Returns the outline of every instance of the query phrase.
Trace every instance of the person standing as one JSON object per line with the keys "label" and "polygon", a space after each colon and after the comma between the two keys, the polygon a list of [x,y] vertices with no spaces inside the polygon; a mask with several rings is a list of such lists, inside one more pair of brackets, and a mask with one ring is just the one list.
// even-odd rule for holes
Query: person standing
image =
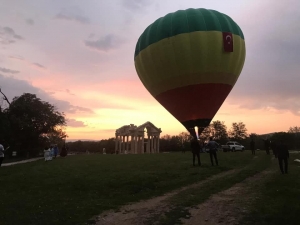
{"label": "person standing", "polygon": [[[287,174],[288,172],[288,165],[289,153],[287,145],[283,143],[282,139],[277,146],[277,150],[276,151],[278,159],[280,170],[282,174]],[[283,161],[284,163],[284,170],[283,167]]]}
{"label": "person standing", "polygon": [[250,148],[252,152],[252,155],[255,155],[255,142],[253,138],[252,137],[250,144]]}
{"label": "person standing", "polygon": [[2,144],[0,144],[0,168],[4,159],[4,154],[5,150]]}
{"label": "person standing", "polygon": [[210,137],[210,140],[206,146],[209,148],[210,158],[212,166],[214,166],[213,157],[214,157],[216,165],[218,166],[217,151],[218,146],[219,146],[217,142],[214,141],[212,137]]}
{"label": "person standing", "polygon": [[54,152],[54,158],[56,158],[58,154],[58,147],[56,143],[53,148]]}
{"label": "person standing", "polygon": [[197,139],[198,138],[193,138],[191,141],[191,147],[193,155],[193,166],[195,166],[195,157],[197,157],[198,161],[198,165],[201,166],[200,157],[200,148],[201,148],[199,143]]}
{"label": "person standing", "polygon": [[67,156],[67,152],[68,150],[66,144],[64,144],[60,152],[60,156],[63,157]]}
{"label": "person standing", "polygon": [[265,149],[268,156],[270,154],[269,149],[270,151],[270,141],[268,138],[264,140]]}

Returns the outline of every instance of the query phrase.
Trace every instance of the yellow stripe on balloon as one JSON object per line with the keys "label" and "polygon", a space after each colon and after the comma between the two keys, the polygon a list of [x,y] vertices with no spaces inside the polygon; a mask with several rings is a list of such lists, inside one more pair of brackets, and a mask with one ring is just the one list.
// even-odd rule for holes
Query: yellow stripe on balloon
{"label": "yellow stripe on balloon", "polygon": [[[193,84],[208,83],[220,83],[234,85],[242,69],[245,59],[245,42],[239,35],[233,35],[234,51],[230,53],[223,51],[223,41],[222,32],[218,31],[197,31],[195,32],[181,34],[168,38],[164,39],[149,46],[138,54],[135,58],[135,66],[138,74],[141,80],[150,93],[155,96],[168,90]],[[201,54],[201,52],[206,52],[206,55]],[[181,78],[184,73],[184,79]]]}

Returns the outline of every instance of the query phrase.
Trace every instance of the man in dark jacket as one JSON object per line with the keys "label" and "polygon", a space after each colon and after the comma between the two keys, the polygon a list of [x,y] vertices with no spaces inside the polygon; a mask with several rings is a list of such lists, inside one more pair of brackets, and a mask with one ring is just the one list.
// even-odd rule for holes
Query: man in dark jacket
{"label": "man in dark jacket", "polygon": [[217,149],[219,145],[214,141],[213,140],[211,136],[210,139],[210,140],[206,146],[207,147],[209,148],[210,158],[212,166],[214,166],[213,160],[213,156],[214,157],[217,167],[218,165],[217,153]]}
{"label": "man in dark jacket", "polygon": [[[280,171],[281,169],[282,174],[286,173],[287,175],[288,171],[288,163],[289,153],[287,145],[282,142],[284,141],[280,141],[278,145],[277,144],[277,148],[276,151],[279,163]],[[285,165],[284,170],[283,169],[283,161]]]}
{"label": "man in dark jacket", "polygon": [[264,144],[266,152],[269,156],[270,153],[269,151],[270,149],[270,141],[268,138],[264,140]]}
{"label": "man in dark jacket", "polygon": [[195,166],[195,159],[196,155],[198,159],[198,163],[199,167],[201,165],[200,158],[200,149],[201,147],[197,139],[198,138],[193,138],[191,141],[191,148],[193,155],[193,166]]}
{"label": "man in dark jacket", "polygon": [[250,143],[250,147],[252,152],[252,155],[255,155],[255,142],[253,138],[252,138]]}

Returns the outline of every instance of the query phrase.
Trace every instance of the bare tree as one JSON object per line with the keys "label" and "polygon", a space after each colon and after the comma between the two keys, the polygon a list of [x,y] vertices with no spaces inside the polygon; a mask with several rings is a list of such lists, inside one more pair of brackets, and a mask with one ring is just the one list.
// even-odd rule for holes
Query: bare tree
{"label": "bare tree", "polygon": [[0,92],[3,96],[3,100],[5,100],[9,105],[10,107],[10,103],[11,104],[6,96],[2,91],[0,87]]}

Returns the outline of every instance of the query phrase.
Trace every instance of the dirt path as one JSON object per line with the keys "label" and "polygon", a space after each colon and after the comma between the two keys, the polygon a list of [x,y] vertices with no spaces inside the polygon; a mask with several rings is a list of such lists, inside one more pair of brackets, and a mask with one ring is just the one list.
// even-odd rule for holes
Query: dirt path
{"label": "dirt path", "polygon": [[100,225],[120,225],[118,224],[126,225],[143,224],[147,224],[149,219],[154,217],[159,214],[163,211],[167,211],[169,207],[167,202],[167,198],[168,199],[182,191],[191,188],[195,188],[200,187],[213,180],[219,179],[219,178],[230,175],[238,171],[239,170],[229,170],[231,171],[224,172],[213,176],[205,180],[195,184],[190,185],[166,194],[162,196],[157,197],[144,201],[142,201],[128,205],[123,206],[120,211],[116,212],[112,210],[104,212],[91,220],[96,222],[93,224]]}
{"label": "dirt path", "polygon": [[35,158],[26,160],[19,161],[8,163],[3,163],[2,165],[3,167],[8,166],[10,166],[20,164],[31,162],[38,161],[36,160],[44,159],[44,157],[37,157],[39,158]]}
{"label": "dirt path", "polygon": [[[238,225],[241,218],[247,211],[247,205],[244,203],[250,204],[251,200],[255,199],[253,190],[253,186],[260,185],[260,180],[273,172],[274,171],[267,170],[248,178],[242,182],[237,184],[226,190],[213,195],[205,202],[197,206],[188,209],[191,215],[190,219],[181,219],[183,224],[194,225],[199,225],[203,224],[208,225],[212,225],[216,224],[221,225]],[[125,225],[134,225],[153,224],[153,218],[157,218],[164,213],[169,211],[171,207],[168,202],[169,199],[175,195],[185,190],[192,188],[200,188],[208,182],[237,173],[240,170],[231,170],[213,176],[196,184],[190,185],[164,195],[147,200],[123,206],[118,212],[112,210],[103,212],[102,214],[91,219],[93,225],[116,225],[120,224]]]}
{"label": "dirt path", "polygon": [[186,225],[199,225],[203,224],[208,225],[216,225],[214,224],[223,225],[236,225],[240,224],[239,221],[246,212],[247,214],[247,206],[257,197],[253,191],[253,186],[261,185],[260,180],[265,178],[268,175],[274,172],[274,171],[267,170],[248,178],[242,182],[237,184],[226,190],[218,193],[209,198],[207,201],[201,204],[196,207],[188,209],[192,216],[188,219],[181,219],[182,223]]}

